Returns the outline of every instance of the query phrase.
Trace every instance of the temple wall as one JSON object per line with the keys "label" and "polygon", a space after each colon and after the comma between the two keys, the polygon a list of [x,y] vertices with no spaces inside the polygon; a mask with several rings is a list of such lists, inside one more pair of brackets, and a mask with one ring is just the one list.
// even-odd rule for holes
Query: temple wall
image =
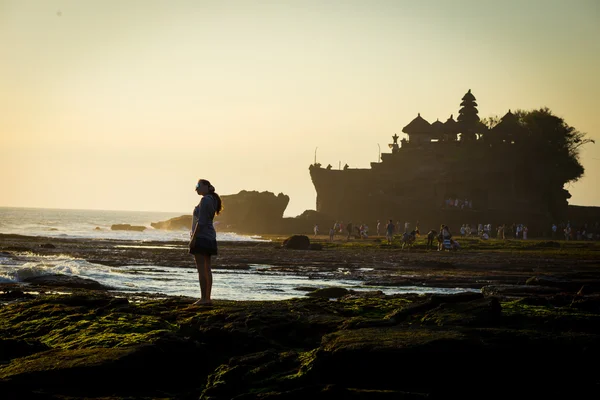
{"label": "temple wall", "polygon": [[[492,151],[486,147],[432,143],[430,147],[420,146],[402,150],[393,154],[382,154],[382,162],[371,164],[372,169],[328,170],[311,166],[310,173],[317,192],[317,210],[333,219],[354,222],[371,221],[371,225],[378,220],[410,221],[413,225],[417,220],[431,228],[439,229],[441,223],[453,224],[459,227],[464,223],[490,223],[494,225],[520,223],[527,224],[531,234],[541,235],[551,223],[548,189],[536,180],[533,173],[521,169],[519,160],[513,160],[510,147]],[[472,200],[473,209],[444,209],[445,201],[448,197]],[[567,204],[554,201],[554,211],[563,209]]]}

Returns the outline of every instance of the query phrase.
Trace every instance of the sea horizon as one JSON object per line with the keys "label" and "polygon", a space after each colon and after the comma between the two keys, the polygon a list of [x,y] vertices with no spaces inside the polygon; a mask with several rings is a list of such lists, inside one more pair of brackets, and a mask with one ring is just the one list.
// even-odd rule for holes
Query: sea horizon
{"label": "sea horizon", "polygon": [[[175,212],[74,209],[24,207],[1,207],[0,209],[0,233],[30,236],[41,236],[51,238],[106,239],[128,240],[137,242],[156,241],[176,241],[185,242],[189,241],[190,229],[171,230],[155,229],[151,224],[186,215],[185,213]],[[216,222],[217,240],[236,241],[266,241],[257,235],[244,235],[231,231],[221,230],[218,222]],[[111,226],[120,224],[127,224],[146,227],[143,231],[127,230],[112,230]]]}
{"label": "sea horizon", "polygon": [[188,214],[191,215],[192,213],[188,211],[169,211],[147,210],[136,210],[114,209],[104,209],[82,208],[73,208],[51,207],[44,207],[22,206],[0,206],[0,209],[17,209],[40,210],[50,210],[73,211],[93,211],[120,212],[131,212],[154,213],[182,213],[182,215]]}

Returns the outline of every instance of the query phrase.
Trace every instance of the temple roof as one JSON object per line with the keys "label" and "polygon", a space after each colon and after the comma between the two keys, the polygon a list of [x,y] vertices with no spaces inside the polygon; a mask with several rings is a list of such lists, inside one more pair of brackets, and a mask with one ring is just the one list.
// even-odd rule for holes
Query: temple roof
{"label": "temple roof", "polygon": [[436,121],[431,124],[431,128],[432,132],[435,136],[439,138],[440,137],[443,135],[445,127],[443,123],[437,119]]}
{"label": "temple roof", "polygon": [[457,122],[453,119],[453,115],[451,115],[444,124],[445,133],[455,134],[458,133],[458,129],[459,129]]}
{"label": "temple roof", "polygon": [[419,112],[418,116],[402,129],[402,132],[409,134],[427,133],[428,134],[432,133],[432,129],[431,124],[421,117]]}
{"label": "temple roof", "polygon": [[443,123],[438,119],[430,125],[433,131],[437,131],[443,129],[444,125],[444,123]]}
{"label": "temple roof", "polygon": [[503,134],[515,134],[524,133],[525,129],[519,122],[518,117],[509,110],[501,119],[501,120],[493,129],[492,127],[492,132]]}

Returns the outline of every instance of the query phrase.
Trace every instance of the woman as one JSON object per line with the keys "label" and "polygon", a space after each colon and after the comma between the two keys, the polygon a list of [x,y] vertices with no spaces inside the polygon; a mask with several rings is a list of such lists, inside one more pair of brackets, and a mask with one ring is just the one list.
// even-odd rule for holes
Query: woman
{"label": "woman", "polygon": [[212,304],[211,298],[212,282],[211,259],[211,255],[217,255],[217,249],[216,232],[213,225],[213,221],[215,214],[219,214],[223,208],[221,199],[209,181],[204,179],[200,179],[197,184],[195,189],[198,195],[202,196],[200,202],[194,209],[189,253],[193,254],[198,272],[201,292],[201,298],[193,304],[196,305],[208,305]]}

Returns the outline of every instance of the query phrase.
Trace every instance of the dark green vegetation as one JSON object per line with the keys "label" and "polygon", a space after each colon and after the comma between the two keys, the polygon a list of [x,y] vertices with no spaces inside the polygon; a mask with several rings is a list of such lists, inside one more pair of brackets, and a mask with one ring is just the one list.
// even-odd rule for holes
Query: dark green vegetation
{"label": "dark green vegetation", "polygon": [[600,382],[596,360],[600,353],[600,297],[593,293],[574,293],[565,291],[558,294],[501,298],[475,293],[417,296],[350,295],[333,300],[317,297],[275,302],[247,302],[217,301],[213,307],[193,307],[191,299],[173,298],[136,302],[95,291],[81,291],[66,295],[51,295],[6,303],[0,309],[0,392],[3,398],[65,398],[302,399],[349,398],[353,399],[502,398],[527,395],[537,397],[563,395],[569,398],[596,390]]}
{"label": "dark green vegetation", "polygon": [[[504,139],[512,141],[518,144],[516,148],[517,156],[526,171],[533,171],[543,181],[553,180],[562,184],[573,181],[577,181],[584,174],[584,169],[579,160],[579,154],[583,145],[596,142],[592,139],[586,138],[586,134],[567,124],[564,119],[553,114],[547,107],[535,110],[528,111],[518,110],[513,114],[506,114],[514,119],[506,122],[513,124],[515,129]],[[490,128],[494,128],[502,122],[500,117],[492,117],[483,121]]]}

